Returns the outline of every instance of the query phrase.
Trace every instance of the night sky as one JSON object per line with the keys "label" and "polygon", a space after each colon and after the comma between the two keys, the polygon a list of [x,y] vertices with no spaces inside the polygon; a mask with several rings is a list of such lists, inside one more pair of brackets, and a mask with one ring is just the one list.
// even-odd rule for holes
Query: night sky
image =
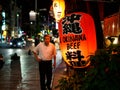
{"label": "night sky", "polygon": [[[23,18],[22,16],[23,20],[25,20],[29,18],[29,11],[31,10],[35,10],[35,0],[17,0],[18,4],[21,5],[22,5],[22,10]],[[104,5],[105,9],[103,10],[105,10],[104,14],[106,15],[104,16],[107,16],[115,13],[119,11],[119,4],[120,6],[119,2],[105,2],[105,7]],[[37,0],[38,4],[37,2],[37,8],[39,9],[43,8],[47,8],[48,12],[49,12],[50,7],[52,4],[52,0]],[[65,0],[68,2],[69,2],[69,0]],[[109,0],[105,0],[107,1],[109,1]],[[104,0],[102,0],[104,1],[106,1]]]}
{"label": "night sky", "polygon": [[[35,10],[35,0],[13,0],[16,1],[18,6],[22,8],[22,16],[23,20],[21,21],[25,22],[29,22],[29,14],[30,10]],[[105,5],[105,16],[106,16],[110,15],[119,11],[119,9],[120,5],[119,7],[120,3],[119,0],[113,0],[115,1],[119,1],[117,2],[107,2]],[[52,4],[52,0],[37,0],[37,8],[39,9],[43,8],[47,8],[48,11],[46,12],[49,12],[50,7]],[[10,9],[7,9],[7,7],[9,4],[7,3],[10,3],[10,0],[0,0],[0,3],[2,3],[4,7],[6,10],[6,11]],[[100,0],[103,1],[111,1],[109,0]],[[87,0],[89,1],[94,1],[96,0]],[[68,2],[69,4],[69,0],[65,0]],[[88,1],[86,0],[84,0],[86,1]]]}
{"label": "night sky", "polygon": [[[17,1],[18,5],[21,5],[22,7],[22,17],[23,15],[22,19],[23,17],[23,22],[30,20],[29,19],[29,13],[31,10],[35,10],[35,0],[19,0]],[[47,10],[47,14],[49,11],[50,7],[52,4],[52,0],[36,0],[37,2],[37,9],[41,9],[46,8]]]}

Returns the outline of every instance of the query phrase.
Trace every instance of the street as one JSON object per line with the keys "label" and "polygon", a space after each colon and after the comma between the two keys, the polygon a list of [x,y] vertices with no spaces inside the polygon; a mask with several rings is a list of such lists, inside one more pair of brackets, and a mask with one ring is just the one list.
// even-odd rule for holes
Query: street
{"label": "street", "polygon": [[[40,90],[39,79],[38,62],[36,61],[35,60],[33,55],[28,55],[28,50],[33,48],[32,46],[28,46],[26,47],[21,49],[17,48],[0,48],[0,52],[1,52],[4,58],[5,63],[3,67],[0,71],[0,90]],[[57,65],[59,65],[59,63],[60,63],[62,59],[60,50],[57,50]],[[18,56],[20,56],[20,60],[11,60],[11,55],[15,54],[13,53],[17,53]]]}

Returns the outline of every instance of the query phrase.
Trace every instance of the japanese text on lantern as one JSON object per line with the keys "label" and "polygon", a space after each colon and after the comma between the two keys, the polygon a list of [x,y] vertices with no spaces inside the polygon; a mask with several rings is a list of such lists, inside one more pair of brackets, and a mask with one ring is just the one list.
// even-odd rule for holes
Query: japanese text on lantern
{"label": "japanese text on lantern", "polygon": [[58,24],[59,24],[59,28],[60,44],[60,49],[61,49],[64,60],[80,60],[80,58],[84,58],[81,60],[88,60],[89,55],[93,55],[95,52],[97,48],[95,27],[93,18],[88,14],[81,12],[76,12],[68,14],[65,17],[60,20]]}
{"label": "japanese text on lantern", "polygon": [[[81,15],[77,14],[73,14],[70,16],[65,16],[67,17],[63,18],[62,23],[63,31],[62,35],[63,34],[62,42],[67,43],[66,46],[67,47],[66,58],[70,60],[73,59],[78,59],[79,57],[80,54],[81,56],[81,50],[79,50],[80,45],[80,41],[82,41],[86,40],[86,38],[85,34],[82,34],[82,28],[80,27],[79,20],[81,19]],[[74,52],[73,50],[74,48]],[[67,34],[69,35],[66,35]]]}
{"label": "japanese text on lantern", "polygon": [[63,26],[63,34],[73,33],[78,34],[82,33],[82,30],[80,26],[79,25],[79,21],[81,17],[81,15],[73,14],[70,16],[66,16],[65,19],[64,17],[62,22]]}

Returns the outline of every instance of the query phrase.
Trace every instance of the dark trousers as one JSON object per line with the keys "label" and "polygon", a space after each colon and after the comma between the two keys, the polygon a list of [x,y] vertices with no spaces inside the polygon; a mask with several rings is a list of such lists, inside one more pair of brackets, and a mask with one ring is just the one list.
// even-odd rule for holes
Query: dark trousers
{"label": "dark trousers", "polygon": [[3,67],[4,63],[4,61],[2,60],[0,60],[0,69]]}
{"label": "dark trousers", "polygon": [[[52,60],[48,61],[43,61],[39,62],[39,66],[40,78],[40,82],[41,90],[46,90],[46,85],[48,89],[48,90],[52,90],[50,88],[52,77]],[[46,81],[46,82],[45,83],[45,81]]]}

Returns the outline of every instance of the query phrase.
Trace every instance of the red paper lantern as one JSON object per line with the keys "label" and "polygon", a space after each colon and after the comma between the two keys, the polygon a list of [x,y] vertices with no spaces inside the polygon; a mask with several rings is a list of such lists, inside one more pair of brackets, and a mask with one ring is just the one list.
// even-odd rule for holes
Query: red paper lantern
{"label": "red paper lantern", "polygon": [[88,60],[88,56],[95,53],[96,49],[97,49],[96,36],[95,27],[93,19],[90,15],[85,13],[79,12],[74,12],[76,13],[72,13],[67,15],[59,21],[58,26],[59,24],[59,30],[60,44],[60,48],[62,52],[63,59],[66,60],[78,60],[79,58],[79,56],[84,56],[83,60]]}

